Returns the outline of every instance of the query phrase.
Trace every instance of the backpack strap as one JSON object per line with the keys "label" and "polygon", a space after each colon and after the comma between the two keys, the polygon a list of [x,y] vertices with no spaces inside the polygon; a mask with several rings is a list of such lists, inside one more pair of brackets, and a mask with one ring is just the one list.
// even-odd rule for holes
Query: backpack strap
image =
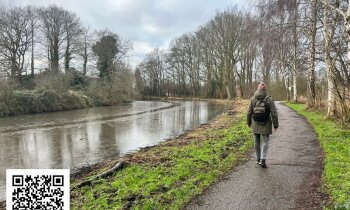
{"label": "backpack strap", "polygon": [[265,105],[266,103],[268,98],[270,98],[270,96],[266,95],[268,96],[265,96],[262,100],[256,99],[256,103],[255,101],[254,106],[255,108],[258,103],[259,102],[264,102]]}
{"label": "backpack strap", "polygon": [[266,103],[269,98],[271,98],[271,96],[267,95],[263,100],[264,102],[265,108],[269,113],[270,109],[269,110],[270,107],[265,105],[268,103]]}
{"label": "backpack strap", "polygon": [[265,104],[266,103],[268,98],[272,97],[268,95],[266,96],[265,97],[263,100]]}

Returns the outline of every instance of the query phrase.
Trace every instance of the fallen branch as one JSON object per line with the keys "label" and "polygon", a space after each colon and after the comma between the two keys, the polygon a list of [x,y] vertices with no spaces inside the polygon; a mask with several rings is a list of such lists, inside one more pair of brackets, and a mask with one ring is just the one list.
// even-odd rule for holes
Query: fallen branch
{"label": "fallen branch", "polygon": [[71,188],[71,191],[75,189],[80,188],[87,185],[90,185],[94,180],[107,177],[111,175],[116,171],[123,168],[124,167],[126,163],[123,161],[121,161],[119,162],[109,170],[103,173],[91,178],[91,179],[84,181],[75,186]]}

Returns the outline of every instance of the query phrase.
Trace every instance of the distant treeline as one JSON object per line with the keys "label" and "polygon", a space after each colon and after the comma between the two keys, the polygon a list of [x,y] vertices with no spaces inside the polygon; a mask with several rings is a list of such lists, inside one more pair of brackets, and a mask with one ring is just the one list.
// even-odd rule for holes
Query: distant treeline
{"label": "distant treeline", "polygon": [[88,27],[84,27],[77,15],[55,5],[40,8],[30,6],[22,7],[10,7],[0,6],[0,116],[4,116],[38,112],[55,111],[99,105],[110,105],[132,99],[134,75],[131,68],[125,60],[132,48],[132,43],[107,29],[103,31],[93,31]]}
{"label": "distant treeline", "polygon": [[348,49],[350,21],[347,15],[350,11],[347,1],[331,0],[327,1],[305,0],[300,1],[294,0],[289,1],[281,0],[258,0],[250,12],[243,12],[234,7],[219,12],[205,24],[199,27],[197,31],[184,34],[173,39],[168,49],[155,49],[147,55],[136,71],[136,80],[137,86],[145,95],[172,96],[177,95],[228,98],[242,97],[249,98],[256,89],[256,82],[264,81],[268,84],[270,93],[275,99],[307,102],[309,107],[325,109],[329,116],[339,116],[344,121],[350,121],[349,113],[350,99],[350,47]]}

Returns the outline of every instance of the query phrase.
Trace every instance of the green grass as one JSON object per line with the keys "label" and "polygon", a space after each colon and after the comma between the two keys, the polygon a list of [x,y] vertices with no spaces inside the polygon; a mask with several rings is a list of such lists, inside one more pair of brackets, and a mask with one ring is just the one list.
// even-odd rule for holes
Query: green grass
{"label": "green grass", "polygon": [[[230,122],[228,127],[216,129],[208,129],[195,133],[191,138],[201,138],[201,140],[195,140],[188,144],[172,145],[165,144],[151,148],[145,152],[147,157],[156,157],[156,161],[148,161],[140,163],[132,163],[109,178],[96,181],[93,185],[81,188],[72,192],[72,196],[71,205],[72,209],[180,209],[194,197],[199,194],[207,187],[246,156],[246,152],[249,151],[253,144],[251,133],[245,124],[244,115],[236,117],[234,121]],[[227,114],[224,117],[228,118]]]}
{"label": "green grass", "polygon": [[293,104],[287,103],[287,105],[305,117],[313,126],[319,138],[320,143],[325,153],[323,180],[323,184],[330,195],[333,202],[338,204],[337,209],[350,209],[350,138],[350,130],[343,127],[340,123],[330,119],[327,119],[324,113],[305,110],[305,106],[301,104]]}

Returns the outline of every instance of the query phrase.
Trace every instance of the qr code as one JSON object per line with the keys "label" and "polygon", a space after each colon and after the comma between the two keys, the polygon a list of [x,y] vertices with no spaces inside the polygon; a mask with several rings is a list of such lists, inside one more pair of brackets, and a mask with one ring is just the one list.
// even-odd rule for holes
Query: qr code
{"label": "qr code", "polygon": [[70,191],[70,176],[69,169],[6,169],[6,210],[30,210],[34,209],[61,210],[69,210],[70,206],[69,201]]}

